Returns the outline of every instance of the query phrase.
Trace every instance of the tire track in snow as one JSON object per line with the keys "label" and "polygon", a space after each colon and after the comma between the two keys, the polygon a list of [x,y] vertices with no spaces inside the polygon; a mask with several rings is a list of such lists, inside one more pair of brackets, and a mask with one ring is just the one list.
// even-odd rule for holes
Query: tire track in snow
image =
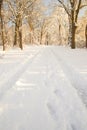
{"label": "tire track in snow", "polygon": [[[53,79],[51,80],[50,78],[50,80],[52,84],[55,88],[54,95],[50,96],[47,104],[48,106],[48,110],[49,108],[50,113],[57,123],[58,123],[59,129],[66,130],[87,130],[87,110],[80,97],[78,96],[77,91],[72,84],[70,79],[67,76],[66,72],[64,68],[64,64],[66,69],[66,65],[63,63],[65,62],[61,63],[61,60],[59,56],[55,54],[55,53],[51,48],[51,53],[53,53],[54,57],[54,58],[57,62],[58,66],[61,66],[59,67],[61,74],[61,75],[57,73],[55,74]],[[56,97],[54,96],[55,94],[56,96]],[[56,65],[55,66],[56,68]]]}
{"label": "tire track in snow", "polygon": [[82,100],[86,107],[87,107],[87,82],[85,78],[71,65],[64,60],[60,55],[61,54],[54,52],[52,49],[53,54],[55,55],[56,59],[60,61],[60,65],[62,66],[63,70],[68,78],[72,85],[77,91]]}
{"label": "tire track in snow", "polygon": [[[17,111],[19,111],[19,112],[15,118],[16,125],[12,124],[13,122],[11,124],[10,129],[12,128],[15,129],[15,125],[17,130],[21,129],[19,130],[24,129],[29,130],[59,130],[57,129],[56,129],[56,125],[54,119],[49,116],[48,109],[46,103],[49,93],[49,92],[46,86],[44,86],[44,76],[46,76],[46,73],[42,73],[47,71],[48,73],[48,68],[47,66],[49,65],[48,60],[50,58],[45,56],[47,56],[46,53],[49,56],[47,49],[43,50],[45,48],[43,48],[39,55],[36,57],[30,66],[22,75],[18,80],[20,81],[22,79],[28,81],[27,83],[35,83],[35,86],[37,86],[33,88],[31,84],[31,86],[33,89],[28,89],[26,92],[26,85],[25,88],[22,92],[17,89],[16,87],[21,87],[17,84],[15,84],[15,85],[7,95],[4,99],[4,102],[8,103],[9,101],[7,100],[6,102],[7,97],[10,97],[7,99],[9,99],[13,102],[9,102],[16,105],[13,105],[17,107]],[[7,128],[5,124],[7,121],[8,120],[4,119],[3,123],[0,128],[3,129],[9,129],[9,127]],[[18,116],[21,110],[21,108],[19,106],[20,103],[22,103],[23,109],[21,113],[22,117],[26,117],[25,119],[23,118],[21,119],[20,116],[19,116]],[[5,116],[9,115],[8,113],[12,112],[10,107],[8,111],[7,109],[7,114],[4,112],[6,114]],[[20,121],[21,122],[16,121],[18,118],[19,117]],[[18,104],[15,104],[15,100],[17,100]],[[10,95],[11,92],[15,93],[11,95],[11,98]],[[33,73],[31,72],[38,72],[37,74]],[[12,121],[12,118],[7,119]],[[29,86],[28,84],[28,88],[30,88],[30,84]],[[3,119],[3,117],[0,121],[0,123]],[[2,114],[2,118],[4,115],[5,114]],[[12,114],[13,116],[14,112],[14,110]],[[47,69],[45,68],[43,67],[47,67]],[[38,80],[36,83],[36,79]],[[16,89],[14,89],[15,86]],[[39,89],[37,89],[38,86]],[[20,102],[19,100],[20,98]],[[38,121],[37,119],[38,117]],[[26,79],[27,78],[29,79]]]}
{"label": "tire track in snow", "polygon": [[11,88],[12,88],[12,87],[20,77],[26,70],[33,61],[37,56],[40,52],[40,50],[37,51],[39,52],[37,52],[31,56],[27,56],[29,57],[24,61],[23,62],[23,63],[18,66],[14,74],[12,74],[9,78],[9,74],[8,76],[4,83],[2,83],[2,85],[0,87],[0,100],[1,100],[5,93]]}
{"label": "tire track in snow", "polygon": [[[40,82],[40,84],[38,80],[37,85],[41,88],[31,91],[29,90],[27,97],[25,92],[25,98],[24,95],[20,101],[24,101],[24,109],[23,107],[24,113],[22,110],[20,114],[21,115],[22,115],[21,117],[16,114],[16,117],[14,122],[16,122],[17,118],[20,117],[18,118],[25,117],[22,114],[22,113],[27,116],[26,109],[27,106],[28,108],[27,109],[28,114],[30,111],[29,117],[29,118],[23,118],[22,119],[21,126],[19,129],[24,129],[29,130],[27,129],[36,130],[81,130],[87,130],[87,112],[83,104],[77,94],[77,92],[74,88],[69,80],[66,76],[66,73],[64,72],[60,62],[55,56],[52,51],[50,47],[49,47],[42,51],[39,55],[35,60],[28,70],[28,73],[31,69],[31,72],[36,70],[37,73],[39,70],[39,74],[37,74],[37,78],[39,78]],[[17,80],[20,80],[20,78],[26,79],[26,75],[27,73],[24,71],[23,75],[21,77],[21,74]],[[3,122],[2,128],[9,129],[9,128],[5,127],[7,122],[6,117],[5,119],[5,123],[3,119]],[[15,95],[16,93],[10,97],[9,98],[11,99],[13,104],[14,104]],[[45,67],[44,74],[45,74],[43,77],[43,75],[41,67],[43,68],[43,65]],[[4,116],[5,118],[8,114],[9,115],[8,113],[11,112],[11,111],[10,107],[9,110],[7,110],[7,115]],[[10,123],[12,127],[10,127],[10,128],[17,129],[17,127],[15,128],[12,125],[12,123]],[[33,83],[35,78],[32,73],[33,80],[32,78]],[[54,125],[55,126],[57,125],[56,129],[54,129]],[[30,79],[30,75],[27,75],[27,77],[29,77]],[[19,103],[15,105],[18,107],[18,106]],[[29,124],[29,119],[30,119],[30,127]],[[20,112],[20,106],[18,112]],[[25,100],[26,101],[26,107],[25,105]],[[33,101],[32,104],[31,106],[31,101]],[[19,94],[17,95],[21,98]],[[37,117],[39,117],[38,119],[37,121]],[[22,127],[22,124],[23,125],[25,126]],[[45,78],[44,77],[44,76],[47,77]],[[45,80],[45,84],[44,81],[44,79]],[[8,102],[6,101],[5,101],[6,103]],[[32,66],[33,64],[33,67],[31,67]],[[12,99],[13,96],[13,101]],[[18,96],[17,98],[18,101]],[[27,104],[29,105],[28,107]],[[32,118],[30,118],[31,117],[32,115]],[[9,118],[8,121],[9,123]],[[3,118],[3,114],[2,117]],[[50,123],[49,121],[50,119]],[[52,126],[53,124],[53,128]]]}

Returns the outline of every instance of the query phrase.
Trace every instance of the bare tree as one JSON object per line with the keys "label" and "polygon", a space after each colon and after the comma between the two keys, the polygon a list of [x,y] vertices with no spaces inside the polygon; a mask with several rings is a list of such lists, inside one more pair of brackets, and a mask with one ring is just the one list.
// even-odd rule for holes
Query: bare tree
{"label": "bare tree", "polygon": [[31,5],[31,9],[30,7],[26,12],[27,17],[28,15],[27,20],[29,27],[29,32],[30,30],[29,35],[30,43],[32,44],[34,42],[39,41],[37,42],[41,41],[41,36],[42,38],[41,33],[42,23],[44,22],[42,22],[44,18],[44,14],[43,16],[44,10],[43,12],[44,5],[43,5],[41,0],[36,0],[32,6]]}
{"label": "bare tree", "polygon": [[85,28],[85,32],[86,44],[86,49],[87,47],[87,24]]}
{"label": "bare tree", "polygon": [[3,16],[4,15],[3,10],[3,0],[0,0],[0,12],[1,24],[1,36],[3,47],[3,51],[5,51],[5,29]]}
{"label": "bare tree", "polygon": [[71,44],[71,48],[74,49],[75,47],[75,35],[77,27],[77,22],[78,18],[79,10],[85,6],[87,6],[87,4],[84,4],[84,0],[67,0],[67,2],[64,0],[58,0],[58,1],[63,7],[68,15],[69,23],[69,44]]}
{"label": "bare tree", "polygon": [[1,16],[1,11],[3,0],[0,0],[0,18]]}
{"label": "bare tree", "polygon": [[7,3],[10,11],[11,12],[11,16],[8,18],[14,23],[15,27],[15,31],[14,40],[14,45],[18,45],[21,49],[23,49],[22,34],[22,23],[25,17],[27,17],[26,14],[26,10],[28,10],[33,4],[36,0],[19,0],[21,1],[16,0],[10,1],[12,0],[6,0]]}

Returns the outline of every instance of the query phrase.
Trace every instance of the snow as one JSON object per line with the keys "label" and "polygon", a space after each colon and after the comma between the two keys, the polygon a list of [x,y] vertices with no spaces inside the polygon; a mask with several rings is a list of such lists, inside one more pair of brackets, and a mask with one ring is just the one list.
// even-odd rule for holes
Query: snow
{"label": "snow", "polygon": [[54,46],[26,46],[23,51],[15,48],[15,49],[4,52],[0,51],[0,75],[1,73],[0,80],[0,130],[87,130],[87,89],[86,91],[87,83],[87,49],[78,49],[72,50],[68,47]]}

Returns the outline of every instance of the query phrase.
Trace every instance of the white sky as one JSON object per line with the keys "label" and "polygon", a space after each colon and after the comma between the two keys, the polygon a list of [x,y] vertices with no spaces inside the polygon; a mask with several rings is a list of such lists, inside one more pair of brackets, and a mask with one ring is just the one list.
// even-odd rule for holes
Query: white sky
{"label": "white sky", "polygon": [[52,0],[43,0],[46,5]]}
{"label": "white sky", "polygon": [[[87,10],[86,8],[87,8],[87,7],[85,8],[81,9],[79,15],[80,17],[84,15],[85,10]],[[43,0],[43,1],[46,5],[50,4],[48,3],[55,0]],[[57,3],[57,0],[56,1]]]}

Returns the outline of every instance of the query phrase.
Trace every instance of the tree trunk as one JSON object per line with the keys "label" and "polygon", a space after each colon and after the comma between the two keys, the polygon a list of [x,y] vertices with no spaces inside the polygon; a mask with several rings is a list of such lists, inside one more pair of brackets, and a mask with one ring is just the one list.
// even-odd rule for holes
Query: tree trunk
{"label": "tree trunk", "polygon": [[72,23],[71,30],[71,48],[74,49],[75,49],[75,35],[76,31],[75,18],[75,11],[73,10],[74,6],[74,3],[72,3],[71,18],[71,25]]}
{"label": "tree trunk", "polygon": [[0,12],[1,24],[1,34],[3,47],[3,51],[5,51],[5,39],[4,26],[3,15],[1,11],[2,10],[3,0],[0,0]]}
{"label": "tree trunk", "polygon": [[21,49],[22,50],[23,50],[22,37],[22,31],[23,30],[19,29],[19,46]]}
{"label": "tree trunk", "polygon": [[69,20],[69,30],[68,43],[70,45],[72,49],[75,49],[76,45],[75,44],[75,38],[76,30],[77,26],[76,28],[74,21]]}
{"label": "tree trunk", "polygon": [[23,47],[22,38],[22,20],[20,15],[19,18],[19,46],[23,51]]}
{"label": "tree trunk", "polygon": [[30,35],[30,44],[33,44],[33,33],[32,35],[33,32],[31,30]]}
{"label": "tree trunk", "polygon": [[50,44],[49,43],[49,36],[47,32],[46,37],[46,45]]}
{"label": "tree trunk", "polygon": [[20,15],[17,15],[16,17],[15,30],[14,43],[14,45],[17,45],[18,44],[21,49],[23,49],[22,40],[22,20]]}
{"label": "tree trunk", "polygon": [[75,49],[76,45],[75,47],[75,38],[76,28],[75,23],[72,23],[72,36],[71,41],[72,39],[71,44],[71,48],[74,49]]}
{"label": "tree trunk", "polygon": [[42,38],[43,34],[41,30],[40,39],[40,46],[42,43]]}
{"label": "tree trunk", "polygon": [[17,44],[17,35],[18,31],[17,26],[17,21],[15,24],[15,29],[14,42],[14,46],[18,45]]}
{"label": "tree trunk", "polygon": [[32,20],[31,19],[33,18],[28,17],[28,21],[30,33],[29,37],[30,35],[30,44],[33,44],[33,33],[34,29],[32,24]]}
{"label": "tree trunk", "polygon": [[1,13],[1,34],[3,47],[3,51],[5,51],[5,35],[4,28],[3,17]]}
{"label": "tree trunk", "polygon": [[62,43],[61,31],[61,24],[59,24],[59,45],[63,44]]}
{"label": "tree trunk", "polygon": [[72,39],[72,22],[71,17],[68,16],[69,24],[69,32],[68,39],[68,43],[71,47]]}
{"label": "tree trunk", "polygon": [[29,41],[31,45],[32,41],[31,32],[29,35]]}
{"label": "tree trunk", "polygon": [[3,1],[4,0],[0,0],[0,18],[1,16],[1,12]]}
{"label": "tree trunk", "polygon": [[87,47],[87,26],[86,24],[85,32],[86,44],[86,49]]}

